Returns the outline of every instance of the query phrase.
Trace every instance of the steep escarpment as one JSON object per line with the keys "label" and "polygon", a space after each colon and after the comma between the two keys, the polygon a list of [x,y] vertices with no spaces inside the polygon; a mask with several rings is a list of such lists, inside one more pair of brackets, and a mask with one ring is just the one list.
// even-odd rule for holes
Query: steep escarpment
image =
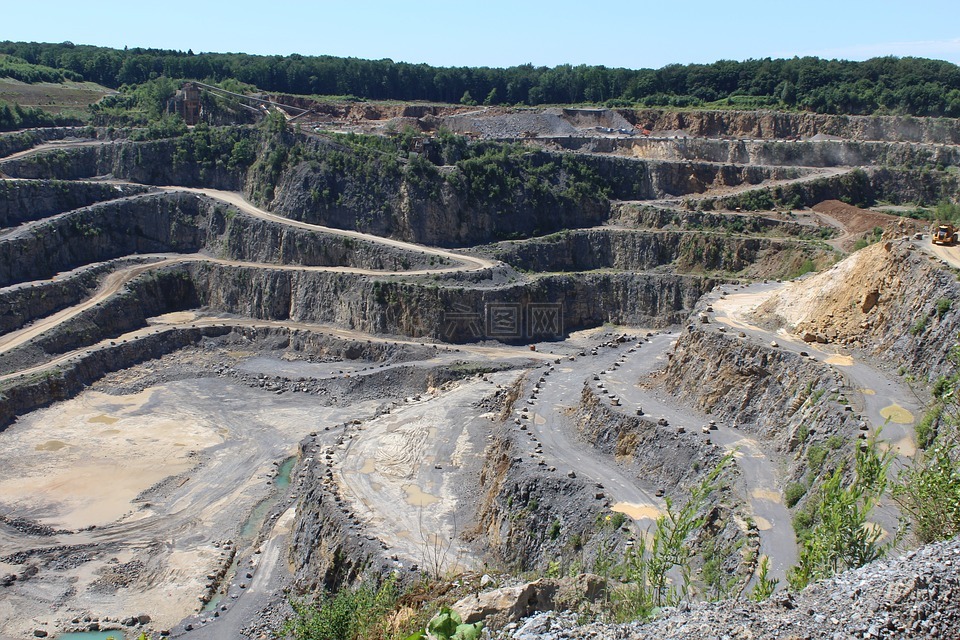
{"label": "steep escarpment", "polygon": [[232,190],[240,190],[245,170],[254,160],[256,129],[239,127],[212,128],[203,126],[175,138],[141,141],[123,139],[82,146],[67,147],[41,152],[18,159],[0,161],[0,171],[16,178],[74,180],[106,175],[143,184],[163,185],[198,186]]}
{"label": "steep escarpment", "polygon": [[58,272],[72,269],[93,262],[100,262],[136,253],[195,252],[204,244],[197,222],[200,212],[197,199],[193,196],[152,194],[98,204],[53,218],[23,226],[2,239],[5,250],[0,258],[0,282],[4,286],[17,282],[50,278]]}
{"label": "steep escarpment", "polygon": [[565,136],[536,140],[539,144],[582,153],[601,153],[654,161],[707,163],[791,167],[819,167],[884,165],[923,167],[948,166],[960,160],[960,152],[956,147],[943,145],[935,141],[924,143],[896,143],[854,140],[805,140],[777,138],[770,140],[681,137],[653,137],[605,138]]}
{"label": "steep escarpment", "polygon": [[819,246],[797,241],[750,237],[739,237],[701,231],[634,231],[602,229],[567,231],[536,239],[498,244],[492,248],[493,255],[517,268],[541,272],[570,271],[585,271],[607,268],[622,270],[648,270],[667,266],[679,273],[715,271],[736,273],[773,256],[788,269],[787,253],[798,252],[813,258],[828,258],[828,252]]}
{"label": "steep escarpment", "polygon": [[584,385],[574,418],[579,438],[586,444],[599,450],[614,460],[627,462],[632,472],[649,485],[665,489],[672,495],[681,495],[703,477],[703,473],[716,467],[722,458],[720,447],[705,443],[696,433],[678,433],[676,427],[658,425],[656,421],[643,417],[627,415],[604,404],[588,385]]}
{"label": "steep escarpment", "polygon": [[51,277],[57,272],[133,254],[168,253],[194,253],[203,250],[223,259],[311,266],[347,266],[360,268],[401,270],[428,264],[427,258],[420,253],[293,227],[248,216],[216,200],[182,192],[140,195],[93,205],[25,226],[4,237],[2,241],[9,249],[0,260],[0,284]]}
{"label": "steep escarpment", "polygon": [[806,113],[789,113],[763,110],[757,111],[687,111],[646,109],[642,110],[618,110],[629,121],[655,131],[683,131],[695,136],[708,137],[729,136],[755,138],[769,138],[812,137],[819,134],[855,140],[899,141],[941,143],[945,142],[960,143],[960,126],[954,118],[919,118],[911,116],[852,116]]}
{"label": "steep escarpment", "polygon": [[[664,326],[687,317],[697,300],[715,285],[715,280],[693,276],[648,274],[628,272],[546,275],[499,287],[435,286],[330,273],[257,269],[198,263],[189,267],[203,307],[258,318],[330,323],[373,333],[432,337],[460,343],[484,338],[484,309],[491,304],[506,304],[523,309],[534,303],[558,306],[560,316],[559,334],[607,323]],[[526,314],[522,314],[518,331],[501,337],[514,340],[520,338],[540,339],[559,337],[552,328],[541,334],[528,330]],[[464,312],[475,317],[473,325],[462,321]]]}
{"label": "steep escarpment", "polygon": [[607,505],[601,491],[584,479],[556,476],[537,466],[532,469],[523,463],[523,452],[507,429],[501,428],[494,432],[492,442],[487,448],[479,478],[480,500],[474,523],[465,536],[479,543],[483,550],[496,564],[517,572],[536,570],[544,571],[549,563],[556,562],[562,567],[577,563],[589,567],[597,553],[596,535],[622,541],[626,533],[615,527],[598,528],[597,523]]}
{"label": "steep escarpment", "polygon": [[802,422],[833,423],[839,426],[849,422],[851,435],[856,429],[852,415],[846,417],[840,404],[835,407],[837,417],[831,420],[819,414],[814,418],[807,410],[812,408],[807,401],[821,391],[836,385],[836,378],[829,368],[793,352],[759,344],[734,334],[691,325],[679,338],[672,356],[660,379],[670,392],[706,413],[716,416],[781,447],[787,446],[792,429]]}
{"label": "steep escarpment", "polygon": [[144,327],[149,317],[196,307],[198,298],[186,273],[174,267],[148,272],[130,283],[117,294],[64,322],[59,324],[30,341],[5,353],[0,363],[0,373],[8,373],[43,362],[53,356],[84,347],[123,333]]}
{"label": "steep escarpment", "polygon": [[26,222],[40,219],[105,201],[147,192],[147,188],[136,185],[119,185],[52,180],[54,181],[0,181],[0,227],[10,227]]}
{"label": "steep escarpment", "polygon": [[76,359],[62,364],[57,368],[38,374],[23,376],[0,385],[0,431],[9,426],[17,417],[59,401],[71,398],[107,373],[124,369],[138,363],[176,351],[207,336],[218,336],[230,331],[224,327],[175,328],[145,336],[137,341],[113,344],[78,355]]}
{"label": "steep escarpment", "polygon": [[602,185],[580,159],[562,158],[512,145],[462,146],[452,150],[437,161],[451,163],[439,167],[417,154],[412,156],[365,137],[331,139],[284,134],[280,139],[267,138],[263,144],[259,161],[251,168],[246,187],[254,199],[277,212],[299,220],[439,246],[460,246],[505,237],[519,237],[558,230],[565,227],[597,224],[605,218],[609,207]]}
{"label": "steep escarpment", "polygon": [[33,321],[79,303],[90,296],[97,288],[103,275],[116,266],[107,262],[83,266],[71,272],[63,273],[54,281],[26,283],[5,288],[0,291],[0,331],[5,333],[20,328]]}

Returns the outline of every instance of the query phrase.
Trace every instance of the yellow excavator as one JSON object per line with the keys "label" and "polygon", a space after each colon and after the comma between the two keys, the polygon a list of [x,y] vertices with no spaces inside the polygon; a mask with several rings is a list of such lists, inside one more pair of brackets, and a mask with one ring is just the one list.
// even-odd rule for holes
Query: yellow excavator
{"label": "yellow excavator", "polygon": [[932,243],[940,245],[953,245],[956,239],[956,235],[957,229],[951,224],[945,223],[938,226],[932,235]]}

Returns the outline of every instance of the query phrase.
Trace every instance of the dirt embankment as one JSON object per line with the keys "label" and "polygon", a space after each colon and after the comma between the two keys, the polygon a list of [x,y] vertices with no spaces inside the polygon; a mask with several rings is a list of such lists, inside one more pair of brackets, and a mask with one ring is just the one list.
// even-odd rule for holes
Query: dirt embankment
{"label": "dirt embankment", "polygon": [[808,340],[846,345],[864,350],[891,367],[906,365],[917,373],[929,375],[931,379],[947,373],[949,348],[955,341],[960,325],[960,311],[955,303],[960,297],[960,285],[952,272],[943,268],[939,261],[921,252],[910,240],[883,241],[861,250],[824,272],[790,285],[760,306],[755,317],[783,326]]}

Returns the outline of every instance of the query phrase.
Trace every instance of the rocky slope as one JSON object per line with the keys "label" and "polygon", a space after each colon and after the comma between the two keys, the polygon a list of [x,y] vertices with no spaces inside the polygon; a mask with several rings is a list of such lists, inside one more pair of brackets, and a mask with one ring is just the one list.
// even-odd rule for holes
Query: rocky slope
{"label": "rocky slope", "polygon": [[609,639],[628,640],[726,638],[732,640],[869,638],[916,639],[956,637],[960,627],[960,538],[948,542],[933,544],[900,557],[871,564],[814,585],[795,595],[785,593],[759,604],[744,600],[686,605],[676,609],[666,609],[653,622],[622,625],[590,624],[578,627],[576,613],[541,613],[512,626],[496,637],[515,640]]}
{"label": "rocky slope", "polygon": [[913,241],[901,239],[884,241],[857,252],[833,268],[787,287],[760,307],[756,315],[759,320],[782,326],[806,339],[849,346],[863,350],[892,368],[904,366],[932,380],[946,373],[951,366],[948,347],[954,344],[960,325],[960,316],[953,309],[960,287],[954,274],[938,261],[920,251]]}

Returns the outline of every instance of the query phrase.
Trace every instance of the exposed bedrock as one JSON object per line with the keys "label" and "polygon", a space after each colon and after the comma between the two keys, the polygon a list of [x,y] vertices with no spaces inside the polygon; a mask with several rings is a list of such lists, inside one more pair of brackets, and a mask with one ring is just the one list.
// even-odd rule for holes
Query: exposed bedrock
{"label": "exposed bedrock", "polygon": [[[571,174],[559,167],[561,159],[542,152],[532,152],[533,159],[506,159],[490,169],[491,175],[466,177],[459,168],[435,166],[424,161],[418,169],[398,168],[395,158],[382,160],[359,157],[322,141],[312,139],[303,142],[317,158],[289,166],[279,177],[263,175],[255,168],[248,177],[246,189],[255,199],[277,213],[299,220],[345,229],[351,229],[436,246],[465,246],[498,239],[536,235],[570,227],[592,226],[605,221],[609,211],[609,201],[595,193],[597,184],[590,183],[583,194],[570,187]],[[550,173],[531,175],[530,170],[555,160],[558,168]],[[357,166],[346,172],[342,166],[345,162]]]}
{"label": "exposed bedrock", "polygon": [[66,213],[19,229],[0,240],[6,246],[0,257],[0,285],[51,277],[57,273],[87,264],[139,253],[193,253],[203,250],[217,257],[234,260],[315,266],[346,266],[380,270],[396,270],[427,265],[427,258],[419,253],[308,230],[247,216],[216,200],[187,193],[164,193],[143,195],[98,204]]}
{"label": "exposed bedrock", "polygon": [[[951,171],[932,171],[890,168],[869,168],[777,186],[760,186],[756,189],[742,192],[733,195],[703,198],[697,201],[696,206],[703,209],[731,209],[740,208],[747,210],[770,209],[778,207],[795,208],[806,206],[811,207],[825,200],[841,200],[869,207],[880,200],[887,200],[896,204],[935,204],[945,198],[954,198],[960,184],[957,176]],[[770,197],[757,196],[763,191]]]}
{"label": "exposed bedrock", "polygon": [[[737,424],[739,430],[765,447],[771,447],[789,458],[783,477],[783,487],[792,482],[809,485],[800,503],[801,509],[829,474],[819,471],[844,466],[845,457],[860,433],[860,419],[835,392],[843,383],[826,364],[807,359],[793,352],[750,343],[733,335],[694,327],[682,333],[668,365],[657,381],[684,402],[726,423]],[[809,460],[819,458],[815,466]]]}
{"label": "exposed bedrock", "polygon": [[629,121],[653,130],[668,131],[682,130],[694,136],[715,137],[726,135],[739,137],[766,138],[812,137],[819,134],[857,140],[904,141],[960,144],[960,123],[956,119],[903,116],[865,116],[804,113],[788,113],[764,110],[754,111],[686,111],[646,109],[617,111]]}
{"label": "exposed bedrock", "polygon": [[[515,304],[520,324],[516,335],[502,335],[503,339],[549,339],[573,330],[595,326],[608,322],[646,326],[666,326],[680,321],[690,313],[697,300],[717,283],[715,279],[669,274],[663,275],[623,272],[539,276],[525,282],[494,288],[443,287],[338,274],[234,267],[216,264],[197,264],[189,266],[202,304],[207,308],[257,318],[330,323],[371,333],[432,337],[454,342],[472,341],[486,337],[484,311],[490,304]],[[557,304],[562,322],[558,334],[544,333],[534,335],[528,329],[526,312],[532,304]],[[475,315],[473,327],[464,313]]]}
{"label": "exposed bedrock", "polygon": [[769,166],[822,167],[882,165],[919,167],[956,164],[960,159],[960,151],[955,147],[929,144],[876,142],[849,140],[820,140],[806,141],[780,140],[740,140],[689,138],[625,138],[557,137],[539,141],[570,151],[614,154],[653,161],[674,162],[690,162]]}
{"label": "exposed bedrock", "polygon": [[[108,175],[116,178],[149,185],[173,185],[214,188],[238,191],[242,185],[243,174],[240,169],[228,168],[224,157],[208,158],[209,150],[197,149],[192,141],[184,138],[147,141],[116,140],[107,143],[43,151],[26,157],[0,162],[0,171],[14,178],[76,180]],[[255,136],[255,130],[235,127],[229,130],[237,139]]]}
{"label": "exposed bedrock", "polygon": [[914,373],[932,380],[953,370],[950,347],[956,343],[960,325],[957,301],[960,297],[960,284],[952,271],[945,269],[939,261],[919,250],[909,240],[896,240],[877,244],[855,253],[831,269],[803,282],[790,285],[761,306],[758,318],[773,327],[783,326],[800,335],[818,335],[829,342],[859,348],[892,370],[905,365]]}
{"label": "exposed bedrock", "polygon": [[[576,557],[585,561],[592,559],[590,539],[596,531],[597,516],[604,507],[603,501],[596,498],[596,485],[583,479],[563,477],[523,464],[523,448],[516,444],[506,427],[494,431],[492,443],[487,447],[483,467],[479,476],[480,495],[475,520],[464,535],[468,540],[474,540],[482,546],[481,550],[497,565],[513,571],[545,570],[547,563],[562,557],[569,561]],[[549,533],[554,522],[560,523],[559,535],[552,537]],[[618,538],[623,535],[617,530],[609,533]]]}
{"label": "exposed bedrock", "polygon": [[0,373],[8,373],[43,362],[52,356],[97,343],[102,340],[146,326],[147,318],[170,312],[196,307],[198,298],[187,273],[175,267],[167,267],[146,273],[131,282],[117,294],[47,331],[30,341],[0,356]]}
{"label": "exposed bedrock", "polygon": [[78,268],[71,272],[59,276],[56,280],[43,282],[34,282],[11,286],[0,290],[0,332],[5,333],[18,329],[30,322],[79,303],[90,296],[99,286],[101,277],[115,266],[109,263],[98,263]]}
{"label": "exposed bedrock", "polygon": [[520,269],[542,272],[567,271],[586,271],[604,268],[623,270],[650,270],[665,264],[681,272],[712,270],[738,272],[757,262],[762,255],[799,249],[803,245],[797,241],[763,238],[742,238],[701,232],[656,231],[595,229],[595,230],[561,232],[544,238],[495,245],[494,256]]}
{"label": "exposed bedrock", "polygon": [[759,184],[768,180],[786,180],[803,176],[808,171],[797,167],[751,166],[693,161],[682,161],[640,160],[611,156],[584,156],[584,161],[597,171],[607,187],[609,196],[618,200],[644,200],[704,193],[712,188]]}
{"label": "exposed bedrock", "polygon": [[680,337],[661,379],[668,390],[704,412],[741,425],[744,429],[780,446],[784,445],[789,434],[789,422],[815,390],[833,386],[835,380],[828,367],[786,350],[779,350],[756,344],[732,334],[702,329],[692,324]]}
{"label": "exposed bedrock", "polygon": [[[609,515],[610,501],[594,482],[578,477],[560,477],[534,465],[524,464],[523,447],[516,442],[507,428],[495,430],[480,475],[480,501],[475,521],[465,535],[482,543],[484,551],[494,563],[515,571],[546,570],[549,564],[558,561],[563,565],[589,566],[611,541],[629,536],[624,529],[608,525],[604,515]],[[573,417],[577,435],[585,447],[592,447],[609,458],[611,464],[634,476],[653,493],[656,487],[665,488],[672,497],[682,500],[692,486],[720,462],[720,448],[702,444],[694,435],[681,435],[641,419],[615,413],[604,407],[589,390],[585,389]],[[725,489],[705,507],[709,535],[733,546],[745,534],[731,515],[740,514],[736,498]],[[724,564],[729,570],[749,573],[753,567],[742,567],[740,554],[731,554]]]}
{"label": "exposed bedrock", "polygon": [[5,180],[0,182],[0,227],[4,228],[47,217],[100,202],[146,192],[148,188],[136,185],[120,185],[96,183],[81,183],[57,180],[47,181],[23,181]]}
{"label": "exposed bedrock", "polygon": [[656,421],[611,410],[585,383],[574,418],[578,436],[582,441],[614,459],[628,461],[637,478],[650,487],[662,487],[672,494],[683,491],[693,485],[705,470],[712,470],[720,461],[722,453],[719,447],[705,443],[697,433],[678,433],[675,426],[659,426]]}
{"label": "exposed bedrock", "polygon": [[[247,177],[245,188],[255,199],[281,215],[338,228],[353,229],[437,246],[461,246],[503,239],[536,236],[566,228],[597,226],[609,217],[609,199],[639,200],[704,193],[707,189],[802,177],[806,170],[798,167],[767,167],[683,161],[639,160],[613,156],[560,154],[532,150],[521,156],[509,156],[482,171],[467,163],[438,167],[423,161],[418,168],[398,168],[396,162],[359,157],[321,140],[302,141],[314,157],[283,168],[277,177],[256,165]],[[350,173],[340,167],[344,162],[359,165]]]}

